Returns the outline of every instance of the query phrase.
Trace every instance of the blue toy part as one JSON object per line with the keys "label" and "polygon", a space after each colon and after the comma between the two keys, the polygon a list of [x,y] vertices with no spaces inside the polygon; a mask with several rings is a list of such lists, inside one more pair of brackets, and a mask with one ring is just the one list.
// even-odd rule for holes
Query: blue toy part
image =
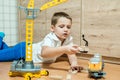
{"label": "blue toy part", "polygon": [[98,78],[104,77],[106,74],[105,72],[91,72],[89,76],[91,77]]}

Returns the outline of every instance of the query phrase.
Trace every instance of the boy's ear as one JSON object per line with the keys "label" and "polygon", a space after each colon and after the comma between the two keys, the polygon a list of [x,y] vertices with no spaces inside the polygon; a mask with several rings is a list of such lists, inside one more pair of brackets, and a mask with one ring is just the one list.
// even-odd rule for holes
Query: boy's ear
{"label": "boy's ear", "polygon": [[51,31],[54,32],[54,27],[55,26],[51,25]]}

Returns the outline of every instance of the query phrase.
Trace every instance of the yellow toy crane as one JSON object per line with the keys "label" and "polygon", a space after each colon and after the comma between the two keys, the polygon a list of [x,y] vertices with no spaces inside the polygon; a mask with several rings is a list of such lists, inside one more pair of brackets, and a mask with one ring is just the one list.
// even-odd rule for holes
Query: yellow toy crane
{"label": "yellow toy crane", "polygon": [[42,70],[41,71],[40,66],[36,65],[34,65],[32,58],[32,48],[33,34],[34,20],[37,16],[36,17],[36,12],[40,10],[41,11],[49,8],[53,6],[55,6],[62,3],[68,1],[66,0],[53,0],[44,4],[41,8],[40,6],[40,9],[35,9],[34,6],[34,0],[30,0],[28,4],[27,8],[21,7],[20,8],[24,9],[26,13],[26,57],[24,61],[23,59],[16,61],[18,60],[12,62],[11,68],[9,74],[9,76],[21,76],[25,77],[24,80],[31,80],[32,77],[35,77],[40,78],[42,76],[47,76],[49,74],[47,70]]}

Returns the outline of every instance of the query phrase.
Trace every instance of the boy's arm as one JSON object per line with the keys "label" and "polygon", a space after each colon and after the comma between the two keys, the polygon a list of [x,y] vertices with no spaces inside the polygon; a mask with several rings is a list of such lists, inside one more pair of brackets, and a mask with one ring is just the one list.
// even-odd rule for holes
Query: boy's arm
{"label": "boy's arm", "polygon": [[79,65],[78,66],[77,56],[74,54],[70,55],[68,55],[69,61],[71,65],[71,70],[77,72],[75,71],[80,72],[81,72],[82,69],[83,71],[83,67]]}
{"label": "boy's arm", "polygon": [[77,48],[74,46],[65,46],[55,47],[43,46],[42,49],[41,56],[45,58],[51,58],[62,55],[62,54],[66,54],[70,55],[71,54],[75,54],[79,51],[78,48]]}
{"label": "boy's arm", "polygon": [[75,54],[71,54],[73,55],[67,55],[69,59],[69,61],[72,67],[73,66],[78,66],[77,58]]}
{"label": "boy's arm", "polygon": [[75,70],[75,74],[77,70],[77,72],[81,72],[82,69],[83,71],[83,67],[78,65],[77,56],[74,54],[70,55],[68,55],[69,60],[71,65],[71,69],[74,73]]}
{"label": "boy's arm", "polygon": [[61,55],[65,53],[65,48],[63,47],[54,47],[56,48],[52,47],[44,46],[42,48],[41,56],[45,58],[51,58]]}

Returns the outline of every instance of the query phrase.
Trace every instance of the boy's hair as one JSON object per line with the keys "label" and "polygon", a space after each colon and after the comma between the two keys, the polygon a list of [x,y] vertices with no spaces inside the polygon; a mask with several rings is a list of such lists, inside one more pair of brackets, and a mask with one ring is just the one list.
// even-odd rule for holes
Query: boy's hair
{"label": "boy's hair", "polygon": [[57,12],[53,14],[51,21],[51,25],[55,25],[54,26],[56,25],[58,20],[60,17],[64,17],[70,20],[71,20],[71,24],[72,23],[72,19],[67,13],[63,12]]}

